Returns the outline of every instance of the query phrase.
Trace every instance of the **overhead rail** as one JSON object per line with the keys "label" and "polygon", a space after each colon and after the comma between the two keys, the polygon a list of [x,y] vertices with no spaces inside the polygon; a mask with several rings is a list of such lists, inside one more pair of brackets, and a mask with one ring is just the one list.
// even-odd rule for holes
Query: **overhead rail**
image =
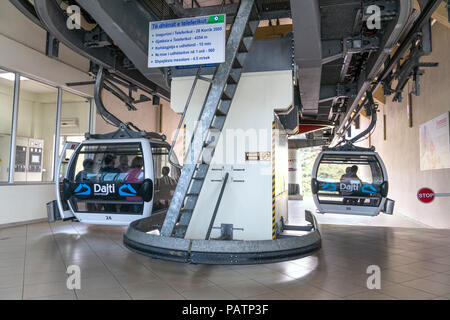
{"label": "overhead rail", "polygon": [[362,101],[354,106],[352,106],[336,131],[336,135],[332,143],[336,143],[339,137],[343,137],[356,118],[361,112],[368,100],[368,91],[372,94],[377,90],[389,76],[391,76],[394,68],[399,66],[400,61],[405,54],[418,39],[421,33],[422,28],[428,23],[430,23],[430,19],[433,13],[438,7],[442,0],[429,0],[421,12],[419,16],[396,51],[392,58],[389,58],[386,62],[386,66],[381,73],[367,88],[356,102]]}

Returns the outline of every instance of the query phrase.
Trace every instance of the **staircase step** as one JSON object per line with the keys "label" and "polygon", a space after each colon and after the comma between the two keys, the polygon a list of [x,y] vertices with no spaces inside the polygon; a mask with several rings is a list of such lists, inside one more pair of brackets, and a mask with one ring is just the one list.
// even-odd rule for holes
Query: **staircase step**
{"label": "staircase step", "polygon": [[204,164],[208,165],[211,163],[213,155],[215,150],[215,146],[207,146],[203,148],[200,158],[201,163]]}
{"label": "staircase step", "polygon": [[209,166],[208,165],[200,164],[197,167],[193,177],[195,178],[193,179],[201,180],[205,179],[208,171]]}
{"label": "staircase step", "polygon": [[220,136],[220,132],[218,128],[213,127],[214,123],[213,121],[210,132],[209,132],[206,140],[203,145],[203,148],[215,148],[218,142]]}
{"label": "staircase step", "polygon": [[259,21],[255,20],[256,21],[249,21],[246,26],[244,32],[244,37],[249,37],[249,36],[253,37],[256,32],[257,29],[259,24]]}
{"label": "staircase step", "polygon": [[222,100],[219,105],[219,108],[216,110],[220,113],[224,115],[226,115],[228,112],[232,102],[231,100]]}
{"label": "staircase step", "polygon": [[232,69],[230,72],[229,76],[227,80],[227,84],[236,84],[238,83],[241,76],[242,70],[243,69]]}
{"label": "staircase step", "polygon": [[249,37],[245,37],[242,39],[238,49],[239,54],[241,52],[249,52],[250,50],[251,45],[253,41],[253,37],[251,36],[247,36]]}
{"label": "staircase step", "polygon": [[186,200],[185,198],[184,210],[191,210],[193,211],[195,207],[195,205],[198,199],[199,195],[187,195]]}
{"label": "staircase step", "polygon": [[[211,127],[218,130],[222,130],[223,127],[226,119],[226,116],[218,116],[216,115],[213,120]],[[218,142],[216,141],[215,141],[216,143]],[[217,141],[217,138],[216,139]]]}
{"label": "staircase step", "polygon": [[192,212],[183,212],[182,210],[179,225],[181,227],[186,227],[186,230],[192,216]]}
{"label": "staircase step", "polygon": [[177,238],[184,238],[185,235],[187,230],[187,225],[176,225],[174,229],[174,233]]}
{"label": "staircase step", "polygon": [[237,87],[237,84],[228,84],[225,89],[222,95],[222,96],[224,100],[232,100],[233,97]]}
{"label": "staircase step", "polygon": [[190,187],[187,194],[195,195],[196,194],[200,194],[201,188],[203,184],[203,180],[193,180],[190,185]]}

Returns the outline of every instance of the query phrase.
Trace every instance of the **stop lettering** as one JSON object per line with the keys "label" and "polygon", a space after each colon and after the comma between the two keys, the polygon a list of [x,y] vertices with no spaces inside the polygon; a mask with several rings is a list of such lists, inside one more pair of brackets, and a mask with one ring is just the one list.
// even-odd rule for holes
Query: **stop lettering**
{"label": "stop lettering", "polygon": [[433,201],[435,197],[435,194],[433,190],[429,188],[422,188],[418,191],[417,196],[418,200],[424,203],[429,203]]}

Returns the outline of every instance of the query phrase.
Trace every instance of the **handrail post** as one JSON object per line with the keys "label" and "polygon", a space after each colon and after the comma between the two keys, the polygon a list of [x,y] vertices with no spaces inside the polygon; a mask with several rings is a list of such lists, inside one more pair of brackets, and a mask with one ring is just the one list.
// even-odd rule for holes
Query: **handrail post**
{"label": "handrail post", "polygon": [[201,69],[202,69],[202,65],[200,65],[198,69],[193,83],[190,91],[181,117],[174,137],[171,144],[171,148],[169,152],[169,156],[168,159],[171,164],[176,167],[182,170],[182,166],[177,163],[173,162],[172,161],[172,156],[175,144],[179,134],[180,129],[185,117],[187,110],[187,109],[190,104],[192,96],[196,86],[196,84],[199,78]]}
{"label": "handrail post", "polygon": [[224,178],[224,179],[220,192],[214,211],[208,229],[205,239],[205,240],[209,240],[212,228],[214,224],[216,217],[221,201],[224,191],[229,175],[229,173],[227,172]]}

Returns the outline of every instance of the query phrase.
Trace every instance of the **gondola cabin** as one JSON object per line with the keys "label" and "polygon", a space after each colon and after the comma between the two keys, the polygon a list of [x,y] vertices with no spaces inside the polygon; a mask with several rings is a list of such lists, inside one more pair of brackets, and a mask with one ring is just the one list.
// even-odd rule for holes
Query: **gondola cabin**
{"label": "gondola cabin", "polygon": [[81,222],[91,224],[116,225],[127,225],[132,221],[150,216],[154,212],[161,212],[168,208],[180,174],[180,170],[169,163],[169,155],[170,145],[163,140],[143,138],[131,138],[127,139],[97,139],[87,140],[79,144],[73,143],[66,143],[59,164],[60,170],[64,155],[68,149],[74,149],[64,172],[60,173],[60,182],[56,186],[58,208],[62,219],[75,218]]}
{"label": "gondola cabin", "polygon": [[348,214],[370,216],[376,216],[385,209],[387,199],[388,187],[388,179],[386,169],[382,160],[376,152],[372,151],[341,151],[325,150],[320,153],[315,162],[313,169],[311,185],[314,200],[317,208],[320,213],[327,213]]}

